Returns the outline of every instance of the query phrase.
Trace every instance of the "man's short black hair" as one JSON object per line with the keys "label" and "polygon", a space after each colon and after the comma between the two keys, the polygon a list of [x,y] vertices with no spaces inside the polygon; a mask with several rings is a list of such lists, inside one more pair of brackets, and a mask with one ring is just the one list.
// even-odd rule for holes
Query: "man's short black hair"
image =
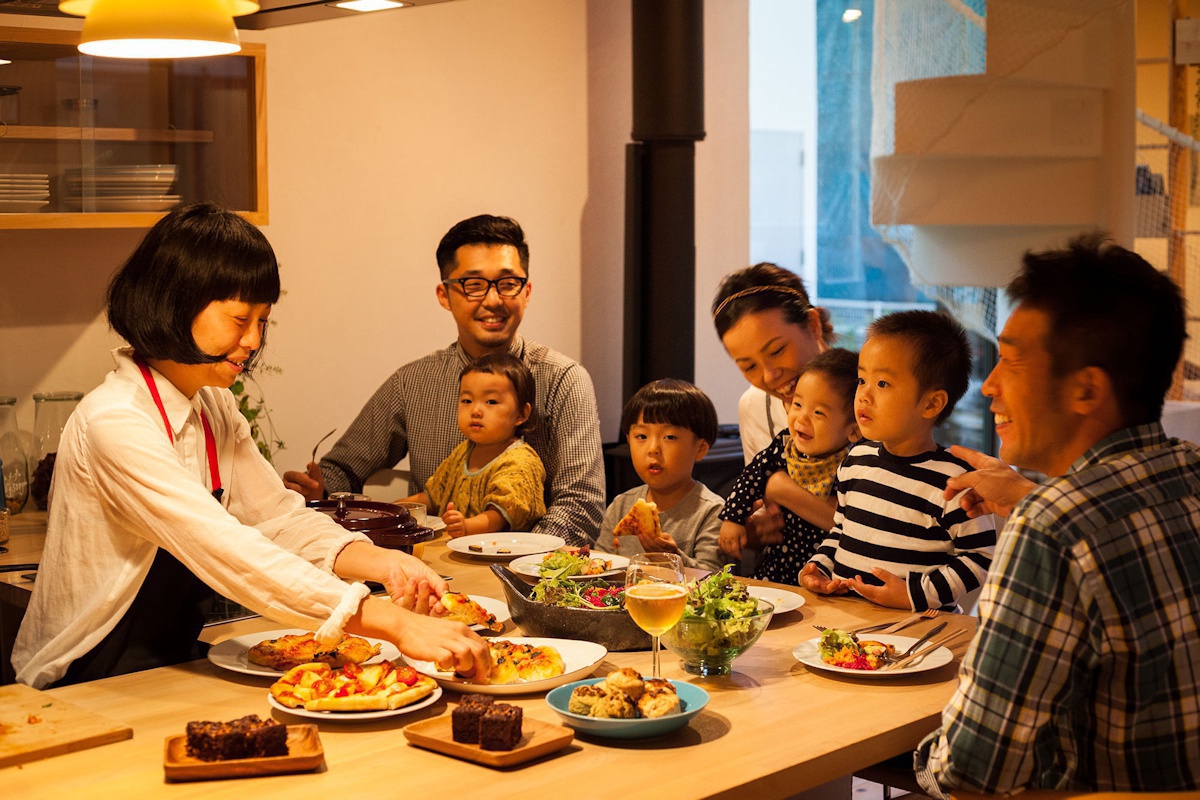
{"label": "man's short black hair", "polygon": [[1158,421],[1187,337],[1184,301],[1178,285],[1140,256],[1107,240],[1102,233],[1090,233],[1072,240],[1065,249],[1025,254],[1022,271],[1009,286],[1006,293],[1013,302],[1046,313],[1051,327],[1045,345],[1050,355],[1054,375],[1060,378],[1089,365],[1103,369],[1111,380],[1126,426]]}
{"label": "man's short black hair", "polygon": [[506,378],[513,386],[519,410],[527,404],[530,408],[529,418],[515,429],[522,436],[536,428],[536,390],[535,381],[529,368],[520,358],[504,352],[487,353],[469,363],[460,371],[459,380],[472,373],[480,373],[491,374]]}
{"label": "man's short black hair", "polygon": [[718,430],[717,414],[709,397],[701,390],[690,382],[676,379],[660,379],[644,385],[625,405],[621,417],[620,438],[624,439],[628,436],[631,426],[639,423],[639,418],[644,423],[670,425],[688,429],[698,438],[707,442],[710,446],[716,441]]}
{"label": "man's short black hair", "polygon": [[528,276],[529,269],[529,250],[522,227],[514,220],[508,217],[488,215],[480,215],[458,222],[443,236],[437,248],[436,257],[442,279],[447,278],[457,266],[457,252],[460,247],[471,245],[511,245],[517,249],[522,268]]}
{"label": "man's short black hair", "polygon": [[943,390],[948,394],[947,403],[934,424],[940,424],[948,418],[968,388],[972,364],[972,353],[966,330],[945,311],[907,310],[886,315],[875,320],[867,328],[867,337],[892,337],[902,339],[910,345],[912,353],[912,366],[920,391]]}
{"label": "man's short black hair", "polygon": [[[224,359],[226,355],[201,352],[192,335],[192,325],[198,314],[212,302],[234,300],[251,304],[276,304],[281,291],[276,255],[260,230],[237,214],[207,202],[178,207],[156,222],[112,280],[107,291],[107,315],[111,327],[143,357],[187,364],[215,363]],[[249,371],[262,347],[245,364]]]}

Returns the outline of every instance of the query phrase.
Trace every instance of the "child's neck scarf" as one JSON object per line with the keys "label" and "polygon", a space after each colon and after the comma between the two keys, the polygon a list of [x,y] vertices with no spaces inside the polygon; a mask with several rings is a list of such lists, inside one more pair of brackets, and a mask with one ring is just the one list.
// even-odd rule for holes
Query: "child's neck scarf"
{"label": "child's neck scarf", "polygon": [[849,443],[842,449],[826,456],[814,458],[801,453],[796,447],[794,439],[789,436],[785,452],[785,457],[788,473],[792,480],[819,499],[830,495],[838,468],[850,449]]}

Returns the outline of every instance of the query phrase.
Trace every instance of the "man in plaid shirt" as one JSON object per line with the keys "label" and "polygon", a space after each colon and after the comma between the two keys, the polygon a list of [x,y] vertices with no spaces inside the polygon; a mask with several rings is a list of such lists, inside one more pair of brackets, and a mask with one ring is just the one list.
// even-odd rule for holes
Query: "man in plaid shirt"
{"label": "man in plaid shirt", "polygon": [[[1002,462],[959,447],[953,451],[978,469],[948,482],[947,497],[968,489],[962,504],[972,513],[1008,514],[979,605],[980,627],[961,668],[958,689],[943,713],[942,727],[920,744],[915,761],[918,779],[932,797],[945,797],[952,788],[991,794],[1028,789],[1159,792],[1200,787],[1200,451],[1194,444],[1166,438],[1159,419],[1186,333],[1183,305],[1178,287],[1137,255],[1091,236],[1074,241],[1067,250],[1025,255],[1024,269],[1007,291],[1017,305],[999,338],[999,362],[982,387],[995,418]],[[1045,473],[1049,478],[1038,486],[1024,480],[1003,462]]]}
{"label": "man in plaid shirt", "polygon": [[582,365],[543,345],[524,339],[517,332],[533,287],[528,279],[529,249],[519,223],[507,217],[480,215],[457,223],[441,238],[436,255],[442,279],[437,288],[438,302],[454,316],[459,336],[453,344],[399,368],[374,394],[339,441],[318,464],[310,462],[306,472],[289,471],[284,474],[285,485],[312,500],[337,491],[361,492],[365,480],[378,469],[392,467],[408,454],[410,458],[411,493],[420,492],[438,466],[464,438],[457,424],[460,372],[469,362],[489,352],[507,352],[524,361],[532,372],[536,386],[535,421],[525,439],[542,459],[547,474],[546,497],[547,513],[533,526],[534,531],[560,536],[572,545],[590,544],[596,537],[604,508],[604,472],[595,393],[591,378]]}

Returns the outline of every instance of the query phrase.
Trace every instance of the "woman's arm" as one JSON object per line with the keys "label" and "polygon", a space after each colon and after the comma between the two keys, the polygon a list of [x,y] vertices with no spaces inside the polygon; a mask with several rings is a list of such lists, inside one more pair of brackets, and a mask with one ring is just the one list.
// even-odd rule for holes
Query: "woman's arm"
{"label": "woman's arm", "polygon": [[773,502],[788,509],[810,523],[826,531],[832,528],[837,504],[836,497],[818,498],[791,479],[787,472],[781,470],[768,477],[764,499],[769,502]]}
{"label": "woman's arm", "polygon": [[333,565],[334,573],[345,580],[356,581],[373,581],[383,584],[393,601],[398,601],[408,592],[424,583],[436,598],[448,591],[448,584],[439,574],[418,558],[398,550],[381,548],[367,542],[357,541],[346,545],[339,553]]}

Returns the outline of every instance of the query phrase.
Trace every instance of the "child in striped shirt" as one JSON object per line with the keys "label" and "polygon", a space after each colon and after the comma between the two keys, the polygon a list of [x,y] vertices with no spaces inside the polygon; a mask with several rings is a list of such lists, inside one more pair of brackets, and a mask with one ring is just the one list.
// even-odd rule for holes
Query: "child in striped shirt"
{"label": "child in striped shirt", "polygon": [[864,439],[853,447],[837,472],[837,509],[831,532],[799,574],[801,585],[818,594],[844,594],[852,591],[877,604],[920,612],[932,608],[955,610],[961,597],[978,588],[987,572],[996,540],[995,521],[989,514],[971,520],[956,499],[942,499],[947,479],[971,469],[933,440],[933,428],[945,420],[967,389],[972,357],[964,328],[946,314],[928,311],[906,311],[884,316],[868,326],[868,337],[859,354],[855,417]]}

